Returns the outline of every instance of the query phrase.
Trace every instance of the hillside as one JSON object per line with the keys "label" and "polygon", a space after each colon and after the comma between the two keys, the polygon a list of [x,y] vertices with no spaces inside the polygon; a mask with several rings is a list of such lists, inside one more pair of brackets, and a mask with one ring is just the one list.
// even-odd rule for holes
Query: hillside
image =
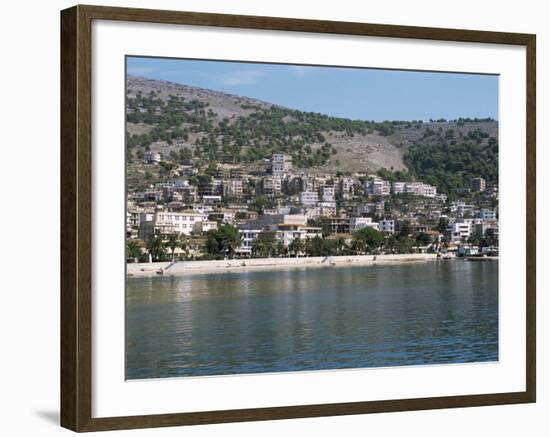
{"label": "hillside", "polygon": [[[450,160],[456,160],[464,150],[474,151],[473,160],[469,158],[454,167],[465,178],[483,171],[488,180],[496,178],[495,171],[498,154],[498,122],[491,120],[470,120],[422,122],[406,121],[377,122],[345,119],[314,113],[298,111],[253,99],[201,88],[129,76],[127,86],[127,117],[128,155],[131,159],[145,149],[160,151],[165,156],[193,157],[204,163],[224,161],[238,163],[252,169],[275,152],[284,152],[292,155],[296,168],[307,169],[310,173],[332,171],[369,173],[382,168],[394,170],[408,170],[418,177],[429,177],[432,183],[441,184],[442,174],[454,168],[442,162],[448,150]],[[422,156],[436,150],[437,159],[430,164],[438,168],[428,168]]]}

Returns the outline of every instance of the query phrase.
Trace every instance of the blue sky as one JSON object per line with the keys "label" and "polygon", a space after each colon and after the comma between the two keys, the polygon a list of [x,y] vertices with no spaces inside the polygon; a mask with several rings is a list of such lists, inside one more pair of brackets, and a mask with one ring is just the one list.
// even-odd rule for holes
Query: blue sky
{"label": "blue sky", "polygon": [[217,61],[127,57],[127,72],[132,75],[201,87],[254,98],[296,109],[355,119],[382,121],[387,120],[404,120],[455,119],[459,117],[490,117],[498,119],[498,76],[471,74],[419,72],[348,68],[306,66]]}

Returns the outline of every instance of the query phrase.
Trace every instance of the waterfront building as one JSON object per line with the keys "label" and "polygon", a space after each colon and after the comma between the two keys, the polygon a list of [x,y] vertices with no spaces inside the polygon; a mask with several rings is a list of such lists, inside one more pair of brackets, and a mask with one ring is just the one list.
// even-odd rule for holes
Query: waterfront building
{"label": "waterfront building", "polygon": [[208,216],[204,214],[195,211],[175,212],[162,211],[156,213],[154,229],[160,234],[177,234],[190,235],[194,232],[197,232],[196,223],[204,221],[208,221]]}
{"label": "waterfront building", "polygon": [[462,221],[456,221],[448,224],[447,231],[451,238],[451,242],[455,243],[459,243],[463,240],[467,240],[472,234],[472,221],[468,220]]}
{"label": "waterfront building", "polygon": [[252,253],[252,249],[254,242],[257,238],[259,234],[263,232],[263,228],[254,227],[254,228],[246,226],[238,230],[241,236],[241,243],[240,247],[236,249],[236,254],[241,255],[250,256]]}

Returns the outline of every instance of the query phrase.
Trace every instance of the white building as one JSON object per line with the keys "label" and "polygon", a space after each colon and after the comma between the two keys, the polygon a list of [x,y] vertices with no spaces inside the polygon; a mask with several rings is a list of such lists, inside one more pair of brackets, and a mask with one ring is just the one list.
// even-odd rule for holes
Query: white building
{"label": "white building", "polygon": [[264,177],[262,180],[262,191],[265,195],[270,197],[279,196],[282,191],[282,181],[280,176],[274,176],[270,177]]}
{"label": "white building", "polygon": [[387,181],[379,178],[375,178],[375,179],[367,183],[367,194],[378,196],[388,196],[391,192],[391,184]]}
{"label": "white building", "polygon": [[161,154],[158,152],[151,151],[147,151],[146,153],[145,151],[144,158],[145,162],[150,163],[160,163],[161,161]]}
{"label": "white building", "polygon": [[220,205],[222,201],[222,196],[218,195],[203,195],[202,197],[202,201],[204,205],[211,205],[213,206]]}
{"label": "white building", "polygon": [[297,225],[289,225],[283,224],[278,226],[275,232],[275,236],[277,240],[282,242],[286,248],[291,244],[294,239],[306,240],[306,239],[318,237],[322,237],[322,229],[318,227],[312,227]]}
{"label": "white building", "polygon": [[473,224],[471,220],[466,220],[462,221],[457,221],[453,223],[449,223],[446,231],[450,234],[451,240],[454,243],[460,242],[463,240],[467,240],[472,234]]}
{"label": "white building", "polygon": [[438,194],[435,196],[435,200],[439,202],[444,203],[447,201],[447,195],[445,194]]}
{"label": "white building", "polygon": [[195,223],[194,233],[205,233],[211,230],[216,230],[218,227],[218,223],[215,221],[203,220],[205,221],[200,221]]}
{"label": "white building", "polygon": [[393,220],[388,219],[384,219],[379,222],[379,229],[380,231],[392,234],[395,232],[395,221]]}
{"label": "white building", "polygon": [[392,193],[395,194],[402,194],[406,192],[406,182],[393,182],[392,185]]}
{"label": "white building", "polygon": [[423,184],[422,191],[422,196],[430,198],[435,198],[437,194],[437,190],[435,186],[427,185],[428,184]]}
{"label": "white building", "polygon": [[333,186],[325,186],[321,189],[322,197],[322,201],[325,202],[333,202],[335,198],[335,190]]}
{"label": "white building", "polygon": [[317,192],[313,191],[305,191],[300,193],[300,204],[307,207],[308,206],[316,206],[319,200],[319,197]]}
{"label": "white building", "polygon": [[483,220],[497,220],[497,211],[496,209],[483,208],[480,212],[479,217]]}
{"label": "white building", "polygon": [[321,202],[319,203],[320,215],[324,217],[328,217],[335,216],[337,211],[336,203],[333,201],[331,202]]}
{"label": "white building", "polygon": [[162,234],[178,234],[189,235],[195,232],[200,232],[200,228],[196,226],[196,224],[204,221],[208,221],[207,215],[195,211],[177,212],[167,212],[161,211],[156,214],[155,219],[155,231],[156,231]]}
{"label": "white building", "polygon": [[223,182],[223,197],[226,198],[238,198],[236,199],[242,198],[243,194],[243,182],[239,179],[224,179]]}
{"label": "white building", "polygon": [[340,191],[342,195],[342,198],[347,199],[348,199],[352,198],[354,193],[355,179],[351,177],[342,177],[340,181]]}
{"label": "white building", "polygon": [[455,214],[459,216],[465,216],[463,215],[473,214],[475,207],[472,205],[467,204],[463,201],[455,201],[457,202],[452,202],[450,208],[450,212]]}
{"label": "white building", "polygon": [[270,165],[271,165],[271,173],[275,176],[281,176],[285,174],[285,173],[289,173],[292,169],[292,158],[290,155],[282,154],[273,154]]}
{"label": "white building", "polygon": [[283,217],[283,223],[288,225],[292,225],[305,226],[307,223],[307,216],[306,216],[302,214],[285,214]]}
{"label": "white building", "polygon": [[264,231],[261,229],[240,229],[239,232],[242,238],[241,246],[235,252],[242,255],[251,255],[254,241],[256,240],[259,234]]}
{"label": "white building", "polygon": [[370,227],[377,230],[379,229],[379,223],[373,222],[371,217],[351,217],[349,220],[349,227],[352,234],[366,227]]}

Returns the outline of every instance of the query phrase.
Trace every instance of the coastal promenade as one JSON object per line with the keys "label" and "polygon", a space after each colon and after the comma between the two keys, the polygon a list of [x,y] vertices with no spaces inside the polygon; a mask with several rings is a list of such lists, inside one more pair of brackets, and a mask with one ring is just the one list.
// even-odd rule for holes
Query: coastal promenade
{"label": "coastal promenade", "polygon": [[385,255],[330,256],[326,257],[300,257],[237,259],[225,260],[191,261],[143,263],[127,263],[127,276],[134,277],[165,275],[181,275],[218,273],[253,270],[265,270],[285,268],[309,268],[359,266],[390,264],[409,262],[417,262],[434,261],[438,258],[436,254],[389,254]]}

